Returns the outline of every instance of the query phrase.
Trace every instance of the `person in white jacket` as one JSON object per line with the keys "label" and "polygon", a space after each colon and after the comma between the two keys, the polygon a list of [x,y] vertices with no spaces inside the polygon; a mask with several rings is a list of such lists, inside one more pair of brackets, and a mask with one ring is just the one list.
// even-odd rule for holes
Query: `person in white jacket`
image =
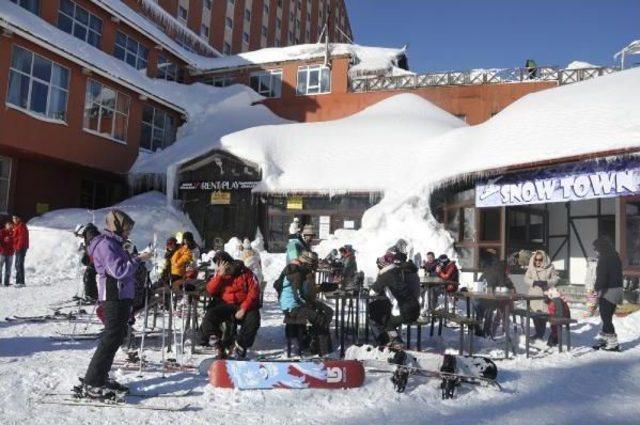
{"label": "person in white jacket", "polygon": [[261,292],[261,303],[264,291],[266,284],[262,270],[261,259],[259,252],[253,249],[250,242],[248,238],[245,238],[243,242],[243,251],[242,249],[243,256],[242,260],[247,268],[248,268],[253,272],[257,279],[259,283]]}
{"label": "person in white jacket", "polygon": [[[543,250],[537,250],[530,258],[528,267],[524,277],[524,282],[529,286],[528,293],[530,295],[544,296],[540,285],[543,281],[550,288],[555,286],[559,280],[559,276],[550,260],[548,255]],[[541,319],[533,319],[535,331],[534,339],[543,339],[546,329],[546,321]],[[547,308],[543,301],[531,301],[531,310],[538,312],[547,312]],[[537,286],[536,282],[540,282]]]}

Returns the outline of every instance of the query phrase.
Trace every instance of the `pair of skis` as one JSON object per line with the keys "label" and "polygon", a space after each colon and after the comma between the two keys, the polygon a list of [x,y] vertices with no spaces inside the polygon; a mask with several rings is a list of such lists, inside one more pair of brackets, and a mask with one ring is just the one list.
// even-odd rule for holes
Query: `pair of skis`
{"label": "pair of skis", "polygon": [[127,398],[141,399],[158,398],[180,398],[192,395],[192,389],[181,393],[133,393],[125,394],[121,397],[115,400],[97,400],[86,398],[77,398],[75,393],[47,393],[39,400],[41,404],[54,405],[60,405],[82,407],[111,408],[162,411],[175,412],[181,412],[189,410],[190,404],[185,404],[181,406],[153,406],[137,404],[131,404],[126,401]]}
{"label": "pair of skis", "polygon": [[79,312],[75,312],[63,313],[57,311],[52,314],[45,315],[23,316],[17,315],[9,316],[5,317],[5,321],[10,322],[25,322],[34,323],[52,321],[68,321],[77,320],[79,314],[86,314],[86,310],[80,310]]}

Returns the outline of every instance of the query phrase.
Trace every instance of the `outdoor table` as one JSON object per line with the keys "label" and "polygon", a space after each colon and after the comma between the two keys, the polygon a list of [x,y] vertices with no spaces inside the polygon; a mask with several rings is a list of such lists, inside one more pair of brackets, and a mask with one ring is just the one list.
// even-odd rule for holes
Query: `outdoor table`
{"label": "outdoor table", "polygon": [[364,302],[364,310],[365,315],[364,320],[364,338],[367,343],[369,339],[369,303],[373,300],[386,298],[387,297],[376,295],[370,295],[366,292],[362,291],[356,292],[339,290],[334,292],[325,294],[326,300],[335,300],[335,313],[334,326],[335,338],[340,342],[340,355],[344,358],[345,348],[345,336],[349,320],[345,323],[345,307],[348,301],[352,309],[354,307],[353,302],[355,299],[355,312],[353,321],[355,338],[353,339],[356,344],[360,344],[360,313],[361,315],[360,303]]}
{"label": "outdoor table", "polygon": [[460,291],[453,294],[456,298],[460,297],[466,299],[467,318],[471,315],[470,300],[479,300],[492,301],[496,302],[503,311],[504,315],[504,322],[503,326],[505,333],[505,358],[509,359],[509,350],[513,351],[514,356],[516,354],[514,345],[511,338],[510,327],[511,304],[517,301],[526,301],[526,333],[525,338],[526,356],[529,357],[529,349],[530,319],[531,313],[530,302],[544,299],[543,296],[513,293],[485,292]]}
{"label": "outdoor table", "polygon": [[[420,278],[420,286],[426,292],[423,292],[422,309],[424,312],[425,308],[427,312],[431,313],[436,306],[432,305],[433,304],[434,299],[435,290],[439,288],[443,288],[451,282],[442,279],[438,277],[424,276]],[[445,292],[445,310],[448,306],[447,298]]]}

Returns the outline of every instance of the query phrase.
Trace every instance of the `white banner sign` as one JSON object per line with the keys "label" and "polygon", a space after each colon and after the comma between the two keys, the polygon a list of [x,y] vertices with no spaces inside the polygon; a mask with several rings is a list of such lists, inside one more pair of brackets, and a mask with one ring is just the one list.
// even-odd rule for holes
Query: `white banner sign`
{"label": "white banner sign", "polygon": [[492,207],[533,204],[555,202],[562,202],[600,198],[626,196],[640,193],[640,168],[633,169],[599,170],[591,171],[583,170],[573,173],[562,172],[555,175],[551,172],[544,171],[517,176],[508,180],[501,177],[476,184],[476,207]]}

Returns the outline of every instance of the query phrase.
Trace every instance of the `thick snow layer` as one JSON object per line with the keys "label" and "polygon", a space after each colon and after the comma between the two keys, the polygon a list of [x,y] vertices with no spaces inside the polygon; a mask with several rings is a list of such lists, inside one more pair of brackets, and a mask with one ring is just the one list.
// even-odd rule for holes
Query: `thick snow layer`
{"label": "thick snow layer", "polygon": [[590,68],[597,68],[600,66],[583,61],[575,60],[568,64],[565,68],[567,70],[583,69]]}
{"label": "thick snow layer", "polygon": [[[296,60],[300,61],[324,58],[326,54],[326,45],[322,43],[306,44],[277,48],[266,48],[230,56],[215,58],[207,58],[203,57],[198,65],[199,70],[203,72],[254,65],[258,65]],[[386,48],[363,46],[353,44],[331,43],[329,49],[331,56],[348,55],[354,58],[356,69],[362,72],[368,72],[380,70],[389,70],[397,65],[398,58],[405,54],[405,49]]]}
{"label": "thick snow layer", "polygon": [[101,231],[105,226],[105,218],[108,211],[114,208],[120,209],[130,215],[136,223],[130,238],[139,250],[145,249],[156,237],[158,249],[163,249],[166,238],[178,232],[191,231],[199,244],[201,240],[198,232],[185,214],[167,206],[165,195],[159,192],[148,192],[128,199],[119,204],[99,210],[71,209],[56,210],[30,220],[28,224],[30,232],[30,245],[29,254],[26,258],[26,266],[29,272],[40,274],[51,279],[55,276],[72,277],[77,273],[79,256],[77,252],[78,240],[73,234],[76,225],[81,224],[94,223]]}
{"label": "thick snow layer", "polygon": [[189,86],[181,85],[174,92],[174,100],[186,106],[189,121],[178,129],[177,140],[174,144],[159,152],[139,156],[130,171],[129,176],[133,182],[146,176],[155,176],[163,180],[167,175],[167,194],[172,195],[174,191],[175,172],[179,164],[221,147],[220,140],[225,135],[254,126],[275,125],[290,122],[280,118],[263,105],[252,105],[263,98],[245,85],[235,85],[224,88],[219,88],[197,83]]}
{"label": "thick snow layer", "polygon": [[127,85],[176,109],[186,109],[186,105],[178,104],[174,99],[178,84],[165,81],[151,79],[147,77],[144,70],[137,70],[126,63],[62,31],[31,13],[9,1],[0,1],[0,26],[9,29],[34,41],[46,47],[59,51],[71,60],[78,61],[99,73],[110,79]]}

